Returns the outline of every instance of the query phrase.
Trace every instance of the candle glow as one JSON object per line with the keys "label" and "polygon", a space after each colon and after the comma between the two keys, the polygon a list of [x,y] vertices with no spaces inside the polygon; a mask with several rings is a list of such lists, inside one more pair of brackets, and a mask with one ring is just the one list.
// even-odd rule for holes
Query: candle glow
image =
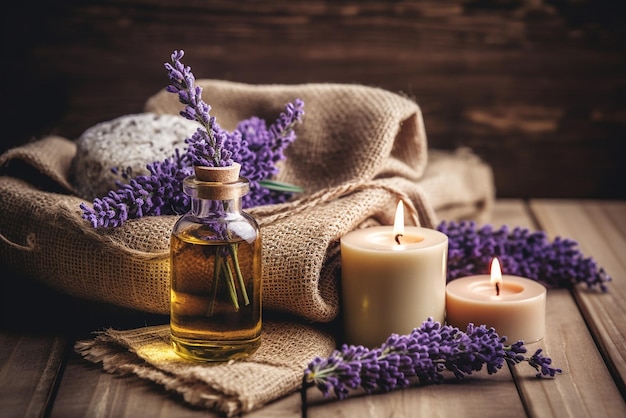
{"label": "candle glow", "polygon": [[497,258],[493,258],[490,271],[490,281],[493,286],[495,286],[496,291],[496,295],[499,296],[500,292],[500,286],[502,283],[502,276],[500,264]]}

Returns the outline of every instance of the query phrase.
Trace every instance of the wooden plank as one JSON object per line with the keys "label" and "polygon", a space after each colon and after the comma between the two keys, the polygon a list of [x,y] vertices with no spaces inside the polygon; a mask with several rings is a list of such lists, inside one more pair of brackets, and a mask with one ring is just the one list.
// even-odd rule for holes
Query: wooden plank
{"label": "wooden plank", "polygon": [[[418,386],[390,392],[367,395],[361,391],[340,402],[333,396],[326,398],[316,388],[310,388],[307,393],[307,417],[312,418],[322,418],[332,416],[341,416],[350,417],[354,416],[375,418],[384,416],[415,417],[431,418],[436,410],[436,416],[453,416],[462,410],[465,418],[483,418],[520,416],[524,414],[524,410],[516,392],[510,373],[504,368],[499,374],[489,376],[485,370],[475,374],[463,381],[448,379],[442,385]],[[246,415],[251,418],[301,417],[301,403],[299,394],[293,394]],[[494,403],[504,405],[506,413],[501,408],[493,408]]]}
{"label": "wooden plank", "polygon": [[146,417],[178,417],[182,418],[205,417],[203,418],[220,416],[206,410],[200,410],[190,407],[161,387],[131,376],[122,376],[104,372],[101,367],[86,361],[76,353],[72,353],[69,358],[56,399],[50,414],[50,418],[81,417],[117,417],[121,418]]}
{"label": "wooden plank", "polygon": [[534,369],[520,365],[513,368],[513,373],[519,386],[520,395],[526,405],[529,415],[533,417],[560,417],[564,416],[591,417],[626,417],[626,406],[618,388],[614,383],[610,373],[589,332],[575,302],[568,289],[551,289],[548,293],[547,306],[546,337],[540,342],[528,345],[528,355],[532,355],[538,348],[544,349],[544,354],[552,358],[553,365],[562,369],[563,373],[554,378],[536,379]]}
{"label": "wooden plank", "polygon": [[626,256],[626,201],[571,201],[537,200],[531,202],[531,207],[543,228],[552,236],[560,235],[577,241],[580,249],[585,256],[594,258],[599,266],[603,267],[614,280],[609,284],[609,291],[604,294],[578,286],[573,290],[576,300],[622,394],[626,399],[626,320]]}
{"label": "wooden plank", "polygon": [[462,381],[448,380],[442,385],[418,386],[387,393],[353,397],[342,401],[325,401],[314,402],[309,407],[308,414],[309,418],[320,418],[334,416],[373,418],[388,416],[427,418],[435,416],[448,417],[454,416],[462,412],[462,417],[473,418],[512,417],[524,415],[524,410],[511,375],[505,368],[493,375],[488,375],[485,370],[478,372]]}
{"label": "wooden plank", "polygon": [[62,366],[66,343],[63,339],[56,337],[18,335],[2,331],[0,335],[0,412],[3,417],[37,417],[44,416],[54,389],[57,376]]}
{"label": "wooden plank", "polygon": [[[511,369],[518,385],[520,394],[529,416],[544,417],[575,416],[604,416],[609,417],[626,415],[626,407],[603,359],[586,327],[585,322],[569,290],[565,289],[551,289],[548,293],[546,325],[546,337],[540,342],[527,345],[530,356],[539,348],[544,349],[544,354],[552,358],[555,366],[563,369],[564,373],[552,379],[535,379],[535,370],[522,364]],[[527,206],[515,200],[497,200],[494,210],[494,225],[506,224],[510,227],[520,226],[533,230],[544,226],[535,224]],[[592,384],[581,384],[581,382],[595,382]]]}

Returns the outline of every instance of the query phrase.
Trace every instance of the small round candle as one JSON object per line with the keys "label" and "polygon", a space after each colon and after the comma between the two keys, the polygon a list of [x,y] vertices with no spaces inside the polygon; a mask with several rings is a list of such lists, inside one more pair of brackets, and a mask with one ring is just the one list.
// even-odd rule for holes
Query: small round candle
{"label": "small round candle", "polygon": [[404,218],[400,201],[394,226],[378,226],[352,231],[341,238],[342,284],[342,300],[345,343],[372,347],[380,345],[393,333],[408,334],[430,317],[443,323],[445,316],[445,292],[448,240],[446,235],[432,229],[417,227],[404,227]]}
{"label": "small round candle", "polygon": [[490,275],[477,275],[464,277],[452,280],[446,287],[446,320],[448,324],[465,330],[468,324],[483,325],[494,328],[499,335],[507,337],[507,343],[512,344],[520,340],[527,344],[543,339],[545,332],[546,288],[541,284],[533,280],[517,276],[507,275],[502,275],[498,260],[494,259]]}

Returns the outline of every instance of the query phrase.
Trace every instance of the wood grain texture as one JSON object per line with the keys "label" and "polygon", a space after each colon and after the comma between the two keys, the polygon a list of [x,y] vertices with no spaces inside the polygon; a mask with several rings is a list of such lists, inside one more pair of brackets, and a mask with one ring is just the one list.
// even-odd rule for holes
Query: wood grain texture
{"label": "wood grain texture", "polygon": [[4,107],[5,127],[2,149],[51,132],[75,139],[89,126],[124,114],[141,112],[146,98],[167,85],[163,64],[174,49],[184,49],[197,77],[257,83],[341,82],[378,86],[416,99],[423,111],[430,147],[446,149],[469,146],[494,167],[498,197],[626,197],[626,190],[618,179],[626,177],[626,169],[619,159],[626,132],[626,58],[623,53],[625,16],[616,13],[610,0],[584,0],[573,2],[557,0],[339,1],[215,1],[135,0],[95,1],[65,0],[53,2],[33,0],[15,4],[5,22],[6,55],[12,63],[3,67],[6,82],[5,91],[10,100]]}
{"label": "wood grain texture", "polygon": [[501,372],[489,376],[485,370],[474,374],[462,382],[450,380],[441,385],[414,387],[383,394],[349,398],[339,402],[335,400],[328,402],[315,404],[309,407],[308,416],[312,418],[335,417],[352,417],[375,418],[388,416],[424,418],[437,417],[454,417],[462,411],[462,417],[474,418],[495,417],[493,418],[524,416],[524,407],[519,398],[516,387],[511,375],[505,367]]}
{"label": "wood grain texture", "polygon": [[626,398],[626,323],[624,319],[626,315],[626,259],[623,252],[626,247],[626,203],[620,202],[536,200],[530,203],[532,209],[543,228],[553,236],[558,235],[576,240],[582,253],[587,257],[593,257],[600,267],[604,268],[613,280],[608,286],[610,290],[606,293],[590,291],[583,287],[576,287],[573,292],[580,309],[612,374],[625,400]]}
{"label": "wood grain texture", "polygon": [[204,410],[199,410],[189,407],[181,401],[160,387],[133,377],[124,377],[103,372],[101,368],[85,361],[77,353],[72,353],[69,358],[67,367],[63,377],[63,383],[59,390],[49,417],[117,417],[121,418],[144,417],[217,417],[220,415]]}
{"label": "wood grain texture", "polygon": [[[618,417],[626,414],[626,405],[618,387],[611,376],[612,372],[605,363],[601,354],[597,349],[594,337],[587,329],[583,316],[568,289],[549,289],[546,307],[546,336],[542,341],[527,345],[530,356],[539,348],[543,349],[545,355],[552,358],[554,366],[563,369],[563,373],[554,378],[537,379],[535,370],[523,364],[511,368],[527,413],[528,417],[560,417],[565,416],[594,417],[598,416],[611,417]],[[499,200],[495,206],[493,219],[494,227],[503,224],[528,228],[532,230],[549,230],[555,227],[547,222],[541,211],[535,212],[537,206],[548,202],[534,201],[530,208],[519,200]],[[585,220],[574,218],[557,208],[554,214],[560,219],[578,223]],[[613,305],[614,301],[605,299],[606,295],[598,295],[603,304]],[[560,227],[558,235],[568,237]],[[626,242],[615,243],[626,249]],[[619,350],[616,346],[608,350]],[[581,382],[594,382],[582,385]]]}
{"label": "wood grain texture", "polygon": [[550,289],[548,293],[546,316],[546,337],[541,342],[527,345],[530,356],[539,348],[544,349],[544,354],[552,358],[553,365],[562,369],[563,373],[554,378],[536,379],[534,370],[521,365],[514,368],[513,373],[529,416],[534,417],[620,417],[626,415],[626,403],[612,377],[611,372],[597,348],[594,339],[587,329],[585,322],[568,289]]}
{"label": "wood grain texture", "polygon": [[51,397],[61,369],[66,342],[63,338],[43,336],[29,336],[15,335],[11,333],[0,332],[0,414],[4,417],[39,417],[45,415]]}

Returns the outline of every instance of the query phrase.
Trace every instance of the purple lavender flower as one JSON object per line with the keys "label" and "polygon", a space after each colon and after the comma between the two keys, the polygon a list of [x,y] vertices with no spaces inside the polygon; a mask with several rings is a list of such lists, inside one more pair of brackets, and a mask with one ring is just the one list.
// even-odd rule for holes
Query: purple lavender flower
{"label": "purple lavender flower", "polygon": [[150,174],[132,178],[130,171],[113,168],[112,172],[118,172],[126,182],[117,181],[118,190],[109,192],[105,197],[94,199],[92,208],[82,203],[83,218],[89,221],[95,228],[121,226],[127,220],[153,215],[174,215],[189,211],[189,200],[182,190],[182,180],[193,173],[194,165],[215,166],[229,166],[235,161],[242,165],[241,174],[250,181],[250,191],[243,199],[243,208],[284,202],[291,196],[288,192],[270,189],[265,183],[279,172],[276,163],[285,158],[284,149],[297,138],[293,127],[302,120],[304,102],[299,99],[286,105],[285,110],[269,128],[264,120],[254,117],[241,121],[233,132],[224,131],[210,114],[211,107],[201,99],[202,89],[195,85],[195,78],[190,68],[181,64],[184,51],[173,51],[170,63],[165,64],[171,84],[165,90],[178,94],[179,101],[185,105],[182,116],[201,125],[193,135],[185,140],[187,147],[182,154],[176,148],[175,153],[170,159],[146,165]]}
{"label": "purple lavender flower", "polygon": [[128,219],[139,218],[145,216],[154,216],[181,213],[188,210],[190,204],[188,196],[181,192],[183,179],[192,174],[193,170],[185,157],[176,150],[174,157],[160,162],[155,162],[147,165],[150,174],[137,176],[127,183],[117,182],[118,190],[109,192],[105,197],[93,199],[93,209],[82,202],[80,206],[83,212],[82,217],[90,222],[94,228],[121,226]]}
{"label": "purple lavender flower", "polygon": [[553,377],[557,373],[562,373],[561,369],[551,367],[552,362],[551,358],[545,357],[541,354],[543,350],[539,348],[528,361],[530,365],[534,367],[538,372],[536,375],[538,377],[546,376],[548,375]]}
{"label": "purple lavender flower", "polygon": [[238,138],[232,138],[217,125],[214,117],[210,115],[211,106],[202,100],[202,88],[195,85],[195,78],[190,67],[182,64],[181,60],[185,52],[181,50],[172,52],[171,63],[164,63],[171,84],[166,87],[166,91],[178,94],[180,103],[185,105],[185,109],[180,112],[181,116],[193,121],[197,121],[201,126],[187,142],[191,149],[190,153],[193,165],[216,166],[229,166],[233,164],[231,147],[239,143]]}
{"label": "purple lavender flower", "polygon": [[289,103],[276,121],[268,128],[265,120],[255,117],[241,121],[235,130],[241,133],[242,148],[235,159],[242,167],[242,175],[250,181],[250,193],[243,197],[243,208],[276,203],[282,203],[291,196],[287,193],[282,193],[263,187],[262,181],[273,177],[278,173],[277,162],[285,159],[284,150],[297,139],[293,129],[297,123],[301,121],[304,114],[304,102],[297,98],[293,103]]}
{"label": "purple lavender flower", "polygon": [[517,227],[511,230],[505,225],[495,230],[490,224],[479,228],[474,222],[442,222],[438,227],[439,231],[447,235],[449,239],[448,258],[448,281],[467,275],[488,273],[490,264],[494,257],[498,257],[506,273],[530,278],[541,282],[550,287],[566,287],[578,283],[584,283],[590,288],[598,288],[602,291],[607,291],[606,283],[612,279],[592,258],[585,258],[579,250],[575,241],[558,237],[551,243],[544,231],[531,232],[527,229]]}
{"label": "purple lavender flower", "polygon": [[563,370],[551,366],[551,359],[543,356],[539,349],[531,358],[524,356],[526,349],[521,340],[510,346],[505,345],[506,338],[498,335],[494,328],[488,328],[484,325],[476,326],[469,324],[466,333],[457,328],[440,324],[430,318],[408,335],[392,334],[380,347],[369,349],[362,346],[346,345],[335,351],[327,358],[316,358],[310,362],[304,373],[303,380],[303,400],[305,400],[306,387],[314,385],[327,397],[332,390],[339,399],[347,397],[352,389],[362,388],[369,392],[377,390],[384,392],[406,387],[414,383],[430,384],[443,382],[445,371],[451,371],[458,380],[485,367],[490,375],[495,373],[507,363],[513,366],[522,362],[527,362],[538,371],[537,377],[554,376]]}

